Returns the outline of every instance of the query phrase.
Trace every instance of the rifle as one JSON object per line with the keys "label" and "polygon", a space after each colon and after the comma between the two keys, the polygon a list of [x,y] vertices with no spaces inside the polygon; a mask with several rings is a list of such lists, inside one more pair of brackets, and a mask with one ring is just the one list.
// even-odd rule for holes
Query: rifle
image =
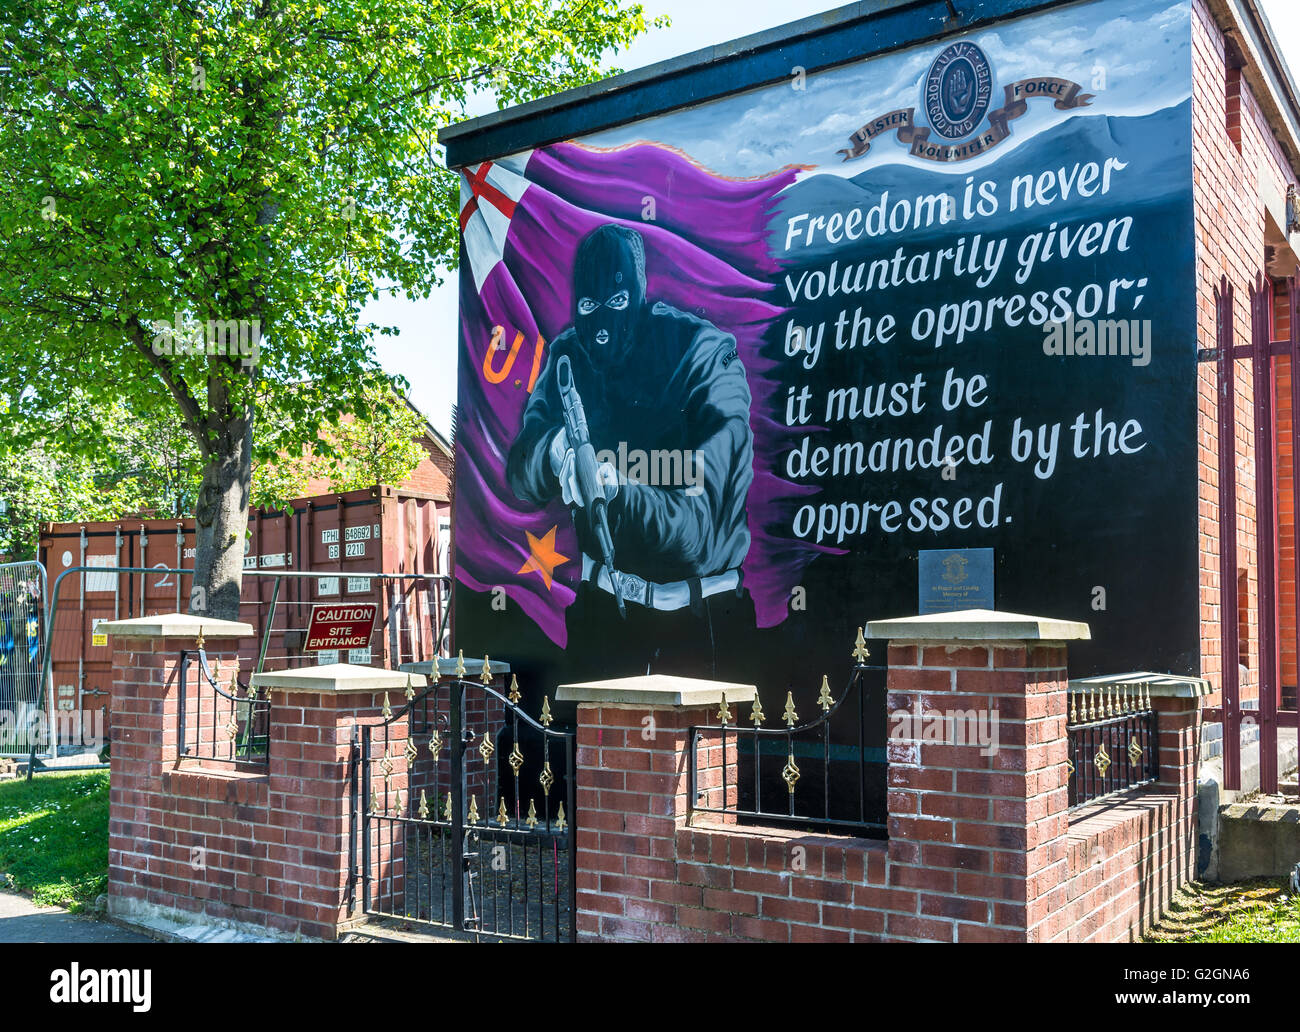
{"label": "rifle", "polygon": [[575,472],[581,499],[590,514],[590,521],[600,548],[602,561],[609,574],[620,616],[626,618],[625,606],[621,591],[621,579],[614,565],[614,550],[607,517],[607,502],[599,477],[594,448],[591,442],[583,403],[574,383],[569,356],[563,355],[558,359],[556,375],[567,437],[575,456]]}

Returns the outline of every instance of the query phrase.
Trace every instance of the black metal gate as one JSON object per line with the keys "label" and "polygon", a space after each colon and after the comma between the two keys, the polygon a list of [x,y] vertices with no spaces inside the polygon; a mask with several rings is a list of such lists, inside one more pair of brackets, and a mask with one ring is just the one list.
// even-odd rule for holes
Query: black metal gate
{"label": "black metal gate", "polygon": [[382,723],[357,727],[354,753],[352,865],[363,911],[368,915],[456,930],[497,939],[573,942],[575,935],[575,734],[554,729],[548,698],[536,720],[523,711],[516,679],[504,696],[492,687],[489,666],[478,683],[459,675],[418,692],[409,688],[396,708],[385,698]]}

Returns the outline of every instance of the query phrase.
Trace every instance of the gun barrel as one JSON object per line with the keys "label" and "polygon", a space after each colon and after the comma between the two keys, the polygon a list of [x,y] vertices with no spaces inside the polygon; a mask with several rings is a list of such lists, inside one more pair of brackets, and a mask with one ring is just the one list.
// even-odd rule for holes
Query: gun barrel
{"label": "gun barrel", "polygon": [[616,600],[620,613],[625,615],[621,586],[614,564],[614,549],[608,523],[607,506],[603,487],[600,482],[594,447],[591,442],[584,406],[575,384],[569,357],[565,355],[559,358],[556,371],[556,380],[562,405],[566,433],[575,456],[575,472],[582,501],[589,510],[590,523],[599,544],[602,560],[614,581]]}

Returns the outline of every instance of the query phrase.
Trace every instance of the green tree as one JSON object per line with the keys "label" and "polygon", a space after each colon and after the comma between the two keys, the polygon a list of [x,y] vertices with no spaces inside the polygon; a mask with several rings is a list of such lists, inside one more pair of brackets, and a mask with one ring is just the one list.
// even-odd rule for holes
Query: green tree
{"label": "green tree", "polygon": [[[320,426],[349,411],[366,417],[365,389],[381,381],[360,310],[383,284],[424,297],[457,254],[457,178],[438,164],[437,128],[463,116],[470,95],[490,87],[503,105],[520,102],[599,77],[603,56],[633,40],[647,25],[640,6],[613,0],[198,0],[8,0],[0,13],[0,153],[0,321],[6,345],[0,388],[15,404],[0,419],[0,433],[36,439],[40,420],[76,387],[98,403],[125,398],[142,417],[169,420],[193,439],[202,464],[195,585],[191,606],[223,618],[236,616],[254,456],[273,457],[289,438],[313,445]],[[284,424],[254,438],[257,408],[277,411]]]}
{"label": "green tree", "polygon": [[[172,422],[142,417],[119,399],[102,406],[92,404],[81,389],[74,389],[66,398],[25,422],[21,441],[0,433],[0,553],[19,559],[34,558],[41,523],[112,519],[143,511],[178,516],[189,512],[198,489],[200,469],[195,444]],[[0,416],[12,403],[0,398]]]}
{"label": "green tree", "polygon": [[408,478],[427,454],[421,440],[425,432],[425,419],[393,390],[372,389],[368,392],[367,407],[371,418],[343,418],[329,433],[334,445],[329,471],[332,490],[349,491],[380,484],[396,485]]}

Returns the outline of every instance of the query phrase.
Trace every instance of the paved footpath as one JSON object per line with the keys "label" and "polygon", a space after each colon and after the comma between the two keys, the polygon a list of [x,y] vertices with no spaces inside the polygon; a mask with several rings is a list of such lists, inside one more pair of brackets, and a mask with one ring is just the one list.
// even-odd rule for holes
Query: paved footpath
{"label": "paved footpath", "polygon": [[126,930],[110,922],[76,916],[60,908],[37,906],[24,896],[0,889],[0,943],[132,943],[153,941],[149,937]]}

